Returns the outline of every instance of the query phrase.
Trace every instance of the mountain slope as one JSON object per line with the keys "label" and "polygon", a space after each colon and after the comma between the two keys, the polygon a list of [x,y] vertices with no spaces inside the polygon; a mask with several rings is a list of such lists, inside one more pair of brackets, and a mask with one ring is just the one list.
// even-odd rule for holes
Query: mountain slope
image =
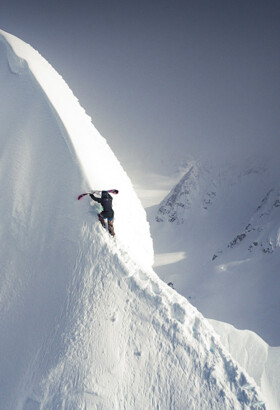
{"label": "mountain slope", "polygon": [[[1,331],[0,346],[1,365],[0,374],[0,402],[3,409],[48,409],[177,408],[218,409],[265,408],[254,381],[231,358],[219,342],[214,331],[200,313],[172,289],[160,281],[151,268],[153,257],[152,243],[145,214],[128,178],[104,139],[98,134],[64,82],[42,57],[29,46],[10,35],[0,32],[1,117],[0,146],[1,159],[0,170],[1,189],[6,194],[0,197],[1,225],[0,320]],[[101,188],[120,188],[120,194],[114,201],[117,240],[112,239],[101,227],[97,218],[98,206],[90,208],[88,200],[77,201],[77,194],[88,188]]]}
{"label": "mountain slope", "polygon": [[[240,253],[242,247],[242,253],[249,255],[251,253],[255,253],[259,251],[265,254],[270,254],[274,252],[279,248],[280,242],[280,229],[279,225],[280,215],[280,193],[278,189],[271,188],[265,195],[251,217],[246,227],[237,235],[233,238],[227,246],[228,249],[233,249],[237,246]],[[220,250],[219,254],[223,253]]]}
{"label": "mountain slope", "polygon": [[[268,160],[252,158],[244,162],[223,165],[203,164],[193,161],[189,165],[185,174],[158,207],[150,210],[149,216],[156,255],[156,272],[167,282],[172,281],[180,293],[190,298],[203,314],[214,319],[231,323],[237,328],[253,330],[271,345],[278,346],[280,339],[280,332],[278,324],[279,310],[278,294],[280,286],[278,268],[280,260],[279,241],[280,214],[279,199],[278,166]],[[166,253],[184,256],[171,266],[160,263]]]}

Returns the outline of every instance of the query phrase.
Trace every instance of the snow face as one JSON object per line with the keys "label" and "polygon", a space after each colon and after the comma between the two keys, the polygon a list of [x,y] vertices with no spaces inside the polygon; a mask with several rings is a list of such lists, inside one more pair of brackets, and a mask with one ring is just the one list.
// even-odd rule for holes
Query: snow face
{"label": "snow face", "polygon": [[[0,374],[0,403],[4,409],[36,410],[59,408],[63,409],[206,408],[239,409],[265,407],[255,383],[224,349],[206,319],[182,297],[160,280],[151,268],[153,258],[152,245],[145,213],[138,200],[127,176],[105,141],[94,128],[65,83],[40,55],[23,42],[1,31],[0,36],[1,115],[0,146],[1,159],[0,168],[1,187],[3,194],[0,199],[1,219],[0,324],[1,329],[0,348],[1,363]],[[100,189],[105,188],[119,188],[120,194],[114,200],[117,239],[112,239],[100,225],[97,218],[98,206],[90,207],[88,199],[77,201],[77,195],[88,188]]]}

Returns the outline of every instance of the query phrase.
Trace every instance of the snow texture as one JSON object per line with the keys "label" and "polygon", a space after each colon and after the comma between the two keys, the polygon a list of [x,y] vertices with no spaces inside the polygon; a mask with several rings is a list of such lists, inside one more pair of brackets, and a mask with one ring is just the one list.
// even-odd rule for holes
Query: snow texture
{"label": "snow texture", "polygon": [[[28,45],[8,34],[0,31],[0,65],[1,87],[0,114],[0,172],[2,195],[0,199],[1,221],[0,324],[1,328],[0,347],[0,404],[4,410],[87,409],[242,409],[266,408],[255,383],[225,350],[207,320],[177,292],[162,282],[151,268],[153,257],[152,243],[145,213],[126,174],[105,141],[95,129],[66,84],[46,61]],[[111,238],[100,225],[97,218],[98,206],[90,207],[87,198],[77,202],[77,195],[87,189],[108,189],[113,187],[120,189],[120,194],[114,199],[116,239]]]}
{"label": "snow texture", "polygon": [[271,347],[265,343],[262,339],[253,332],[246,330],[241,331],[228,324],[212,320],[210,322],[214,328],[220,335],[221,341],[231,354],[247,371],[254,379],[262,391],[266,398],[267,408],[276,410],[280,408],[280,383],[279,379],[280,367],[280,347]]}

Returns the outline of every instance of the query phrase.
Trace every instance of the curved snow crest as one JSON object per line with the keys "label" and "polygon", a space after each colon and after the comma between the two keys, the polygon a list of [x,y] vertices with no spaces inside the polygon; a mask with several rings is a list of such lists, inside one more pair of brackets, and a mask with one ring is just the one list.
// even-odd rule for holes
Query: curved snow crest
{"label": "curved snow crest", "polygon": [[[50,409],[54,408],[97,409],[184,409],[266,409],[253,380],[242,371],[221,346],[212,328],[199,312],[172,289],[161,282],[153,271],[141,269],[116,241],[108,241],[106,234],[96,222],[90,230],[85,224],[83,231],[84,241],[80,246],[81,264],[76,266],[68,292],[67,304],[59,326],[51,336],[48,349],[38,353],[29,370],[29,384],[21,386],[22,392],[20,408]],[[100,247],[93,249],[86,245],[92,241],[95,234],[101,236]]]}
{"label": "curved snow crest", "polygon": [[[57,116],[57,120],[61,127],[62,134],[73,158],[82,169],[85,179],[81,187],[81,191],[109,189],[114,188],[119,189],[120,193],[118,197],[115,197],[114,206],[116,213],[115,229],[119,238],[139,263],[151,266],[153,262],[153,247],[145,212],[134,190],[130,180],[105,140],[92,124],[91,119],[80,105],[77,99],[63,79],[41,55],[29,45],[12,35],[0,30],[0,41],[4,41],[7,46],[7,56],[10,68],[13,73],[19,75],[29,68],[47,97],[50,104]],[[137,222],[134,220],[137,214]]]}

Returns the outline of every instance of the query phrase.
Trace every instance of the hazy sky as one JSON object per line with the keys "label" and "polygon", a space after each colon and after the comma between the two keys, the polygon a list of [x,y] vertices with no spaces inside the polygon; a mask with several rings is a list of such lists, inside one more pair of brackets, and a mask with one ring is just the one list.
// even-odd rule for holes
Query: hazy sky
{"label": "hazy sky", "polygon": [[95,125],[107,140],[121,161],[126,163],[128,170],[140,170],[168,172],[168,163],[176,157],[179,162],[189,155],[197,157],[215,153],[221,156],[239,153],[268,150],[272,152],[279,150],[280,112],[280,1],[239,0],[147,1],[119,0],[63,1],[27,1],[1,0],[0,28],[17,36],[30,44],[42,54],[64,78],[92,119]]}

